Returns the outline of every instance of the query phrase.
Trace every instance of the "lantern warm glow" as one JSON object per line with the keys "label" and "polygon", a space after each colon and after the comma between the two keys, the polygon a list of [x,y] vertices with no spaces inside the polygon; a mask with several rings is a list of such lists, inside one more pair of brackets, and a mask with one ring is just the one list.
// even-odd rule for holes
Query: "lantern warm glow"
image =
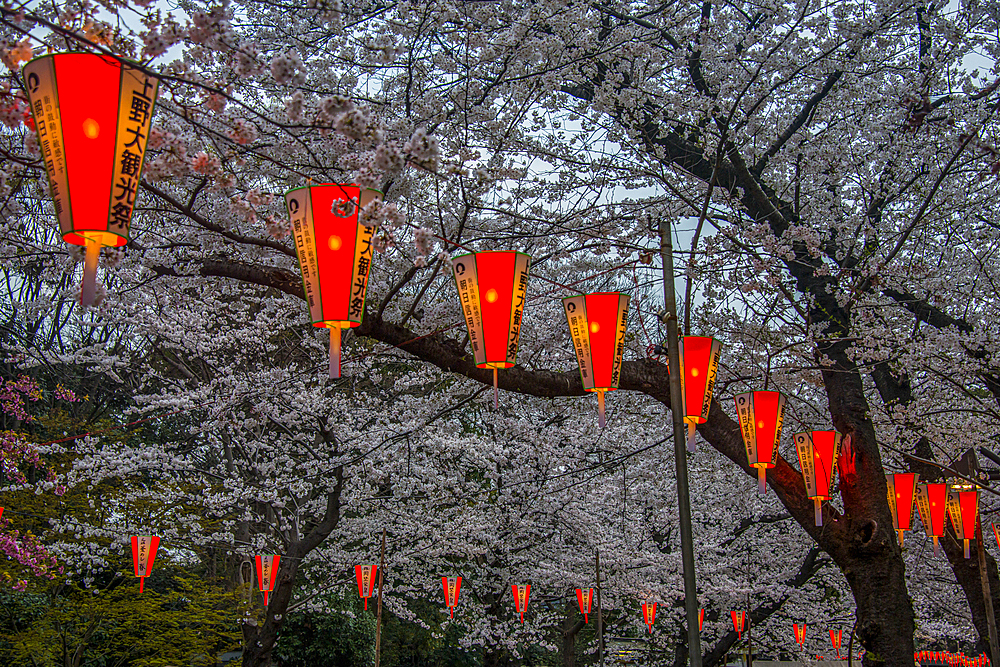
{"label": "lantern warm glow", "polygon": [[454,610],[457,605],[462,578],[458,576],[456,577],[442,577],[446,607],[449,609],[452,619],[454,615]]}
{"label": "lantern warm glow", "polygon": [[803,625],[793,624],[793,630],[796,642],[801,646],[804,645],[807,627],[805,623],[801,624]]}
{"label": "lantern warm glow", "polygon": [[964,542],[964,558],[970,558],[970,540],[975,539],[976,525],[978,514],[978,490],[964,491],[949,490],[948,499],[948,512],[957,537]]}
{"label": "lantern warm glow", "polygon": [[274,589],[277,574],[280,562],[280,555],[255,555],[259,590],[263,593],[264,601],[264,605],[267,606],[269,601],[269,595]]}
{"label": "lantern warm glow", "polygon": [[452,261],[453,274],[477,367],[493,369],[495,407],[498,407],[498,370],[515,366],[527,285],[530,256],[517,252],[481,252],[455,256]]}
{"label": "lantern warm glow", "polygon": [[360,209],[382,196],[380,192],[355,185],[323,184],[294,189],[286,193],[285,197],[302,276],[304,291],[313,325],[330,330],[329,378],[341,378],[341,329],[358,327],[363,320],[366,288],[373,254],[372,239],[374,228],[360,223]]}
{"label": "lantern warm glow", "polygon": [[755,391],[737,395],[735,400],[740,427],[747,453],[748,464],[758,470],[759,491],[762,495],[766,493],[766,469],[775,467],[777,458],[786,399],[780,392],[768,391]]}
{"label": "lantern warm glow", "polygon": [[45,163],[56,215],[64,241],[86,247],[81,303],[85,306],[93,305],[96,286],[96,272],[101,246],[119,247],[128,243],[131,219],[137,196],[157,91],[158,79],[143,72],[137,65],[110,57],[87,53],[65,53],[38,57],[24,66],[24,77],[38,139]]}
{"label": "lantern warm glow", "polygon": [[578,588],[576,591],[580,613],[584,615],[585,623],[589,623],[589,616],[593,599],[593,588],[583,589]]}
{"label": "lantern warm glow", "polygon": [[655,620],[656,606],[656,602],[649,601],[642,603],[642,609],[644,621],[649,629],[649,633],[651,634],[653,625]]}
{"label": "lantern warm glow", "polygon": [[946,483],[918,483],[916,489],[916,500],[919,515],[927,536],[932,538],[935,557],[939,555],[939,540],[944,534],[948,500],[948,488]]}
{"label": "lantern warm glow", "polygon": [[815,516],[815,526],[822,526],[822,502],[829,499],[835,469],[835,465],[844,436],[834,431],[811,431],[795,434],[794,438],[808,497],[814,500]]}
{"label": "lantern warm glow", "polygon": [[373,564],[367,565],[356,565],[355,568],[360,597],[364,599],[364,607],[367,611],[367,603],[369,598],[372,597],[374,584],[377,571],[377,566]]}
{"label": "lantern warm glow", "polygon": [[915,490],[920,475],[911,473],[886,474],[888,504],[890,508],[894,528],[897,532],[901,548],[904,541],[904,531],[911,529],[911,522]]}
{"label": "lantern warm glow", "polygon": [[530,584],[520,585],[512,584],[512,591],[515,603],[515,610],[519,613],[521,622],[524,623],[524,615],[530,594]]}
{"label": "lantern warm glow", "polygon": [[605,410],[604,393],[618,388],[626,327],[629,296],[621,293],[610,292],[580,295],[563,299],[564,307],[580,370],[583,387],[587,392],[596,392],[598,397],[599,424],[602,429],[605,424]]}
{"label": "lantern warm glow", "polygon": [[150,575],[155,560],[156,554],[160,540],[159,536],[132,536],[131,539],[135,578],[136,577],[140,578],[140,593],[143,592],[144,579]]}
{"label": "lantern warm glow", "polygon": [[703,629],[704,618],[705,612],[704,608],[700,608],[702,609],[699,609],[699,631],[700,633]]}
{"label": "lantern warm glow", "polygon": [[840,650],[842,643],[842,629],[835,630],[831,629],[829,631],[832,644],[836,651],[838,661],[840,658]]}
{"label": "lantern warm glow", "polygon": [[689,452],[696,452],[695,435],[697,425],[707,421],[714,390],[722,344],[711,337],[685,336],[680,339],[679,351],[682,374],[682,391],[684,420],[688,427],[688,440],[687,447]]}

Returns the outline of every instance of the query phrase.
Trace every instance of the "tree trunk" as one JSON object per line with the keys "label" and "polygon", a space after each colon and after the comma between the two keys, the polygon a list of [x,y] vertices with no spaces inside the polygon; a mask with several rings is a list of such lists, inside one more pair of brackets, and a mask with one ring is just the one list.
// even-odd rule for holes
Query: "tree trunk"
{"label": "tree trunk", "polygon": [[585,624],[584,620],[578,613],[576,608],[573,604],[575,600],[571,596],[567,602],[562,631],[561,658],[562,667],[575,667],[575,641],[578,634],[583,628]]}

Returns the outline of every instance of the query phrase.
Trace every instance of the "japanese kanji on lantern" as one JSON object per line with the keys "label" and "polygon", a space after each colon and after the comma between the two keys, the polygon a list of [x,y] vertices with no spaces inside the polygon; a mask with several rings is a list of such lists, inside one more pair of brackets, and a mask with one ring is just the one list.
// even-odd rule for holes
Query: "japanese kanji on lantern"
{"label": "japanese kanji on lantern", "polygon": [[264,601],[264,605],[267,606],[269,601],[269,593],[273,592],[280,561],[280,555],[255,555],[257,570],[257,574],[259,590],[263,593]]}
{"label": "japanese kanji on lantern", "polygon": [[578,588],[576,591],[580,613],[585,617],[585,623],[589,623],[589,616],[593,599],[593,588],[582,589]]}
{"label": "japanese kanji on lantern", "polygon": [[680,362],[682,371],[682,396],[684,403],[682,407],[685,422],[688,426],[688,438],[687,447],[689,452],[696,451],[695,436],[697,425],[707,421],[714,390],[721,350],[721,343],[712,337],[684,336],[679,341]]}
{"label": "japanese kanji on lantern", "polygon": [[575,349],[584,390],[597,393],[598,400],[599,424],[602,429],[605,424],[605,408],[604,393],[618,388],[626,329],[629,295],[617,292],[586,294],[565,298],[563,302],[571,337]]}
{"label": "japanese kanji on lantern", "polygon": [[446,605],[450,612],[452,619],[454,615],[454,610],[457,605],[462,578],[460,576],[452,577],[443,576],[442,580]]}
{"label": "japanese kanji on lantern", "polygon": [[805,623],[801,624],[801,625],[793,623],[793,631],[796,643],[803,647],[804,644],[807,627]]}
{"label": "japanese kanji on lantern", "polygon": [[970,540],[975,539],[976,524],[978,516],[978,491],[974,489],[970,490],[960,490],[950,489],[948,495],[948,512],[957,537],[964,542],[964,558],[970,558]]}
{"label": "japanese kanji on lantern", "polygon": [[519,613],[521,622],[524,623],[524,615],[530,594],[530,584],[522,585],[512,584],[512,591],[515,603],[516,612]]}
{"label": "japanese kanji on lantern", "polygon": [[915,491],[919,476],[914,473],[895,473],[886,475],[887,491],[887,497],[893,522],[893,527],[897,531],[900,547],[904,542],[904,531],[911,529],[911,522]]}
{"label": "japanese kanji on lantern", "polygon": [[935,557],[939,555],[939,538],[944,535],[947,508],[948,488],[946,483],[918,483],[916,487],[916,502],[919,515],[927,536],[932,538]]}
{"label": "japanese kanji on lantern", "polygon": [[775,467],[777,459],[786,401],[786,397],[779,392],[771,391],[755,391],[736,395],[735,400],[740,427],[748,458],[748,464],[758,470],[759,493],[763,495],[766,491],[766,469]]}
{"label": "japanese kanji on lantern", "polygon": [[794,439],[808,497],[814,500],[815,516],[815,526],[822,526],[822,502],[829,499],[835,469],[835,465],[844,436],[834,431],[810,431],[795,434]]}
{"label": "japanese kanji on lantern", "polygon": [[63,53],[38,57],[24,66],[24,78],[39,144],[42,150],[56,215],[64,242],[85,247],[84,274],[80,302],[85,306],[93,305],[96,287],[96,270],[102,246],[119,247],[128,243],[131,218],[136,200],[157,91],[158,79],[146,73],[136,64],[108,56],[86,53]]}
{"label": "japanese kanji on lantern", "polygon": [[738,638],[741,638],[742,632],[744,628],[746,611],[731,611],[731,616],[735,630],[738,634]]}
{"label": "japanese kanji on lantern", "polygon": [[530,257],[524,253],[503,251],[472,253],[453,257],[452,268],[463,316],[468,329],[469,339],[477,367],[493,369],[495,407],[498,407],[498,370],[515,366],[522,318],[525,303]]}
{"label": "japanese kanji on lantern", "polygon": [[655,620],[656,608],[656,602],[650,601],[646,601],[641,604],[644,621],[648,628],[650,634],[651,634],[653,625]]}
{"label": "japanese kanji on lantern", "polygon": [[143,592],[144,579],[150,575],[155,559],[156,554],[160,540],[159,536],[150,536],[131,536],[131,542],[135,577],[140,578],[140,593]]}
{"label": "japanese kanji on lantern", "polygon": [[842,636],[842,629],[834,630],[832,628],[829,630],[832,646],[836,649],[837,658],[840,659],[840,652]]}
{"label": "japanese kanji on lantern", "polygon": [[364,608],[367,609],[367,605],[368,599],[372,597],[377,570],[377,566],[373,564],[367,565],[356,565],[355,569],[360,597],[364,599]]}
{"label": "japanese kanji on lantern", "polygon": [[363,189],[356,185],[324,184],[307,186],[287,191],[285,198],[303,281],[304,292],[313,326],[330,330],[329,378],[341,377],[341,329],[360,326],[364,314],[366,289],[373,255],[372,238],[375,229],[361,222],[360,210],[376,199],[381,199],[382,193],[371,189]]}

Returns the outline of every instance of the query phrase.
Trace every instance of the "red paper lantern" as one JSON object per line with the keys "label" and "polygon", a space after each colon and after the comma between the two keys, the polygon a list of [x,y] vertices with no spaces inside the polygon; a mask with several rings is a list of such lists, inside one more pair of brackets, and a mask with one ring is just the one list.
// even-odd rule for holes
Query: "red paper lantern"
{"label": "red paper lantern", "polygon": [[377,566],[373,564],[367,565],[356,565],[355,568],[360,597],[364,599],[364,607],[367,611],[367,601],[373,594],[373,589],[377,571]]}
{"label": "red paper lantern", "polygon": [[655,620],[656,606],[656,602],[649,601],[649,602],[642,602],[642,610],[644,621],[649,629],[649,633],[651,634],[653,625]]}
{"label": "red paper lantern", "polygon": [[913,473],[886,474],[888,504],[890,508],[894,528],[897,532],[901,548],[904,542],[904,531],[911,529],[911,522],[915,490],[920,475]]}
{"label": "red paper lantern", "polygon": [[842,629],[838,629],[837,631],[830,629],[829,631],[832,644],[836,651],[837,658],[840,659],[840,653],[842,634]]}
{"label": "red paper lantern", "polygon": [[522,585],[512,584],[512,591],[515,603],[516,612],[519,613],[521,622],[524,623],[524,615],[530,594],[530,584]]}
{"label": "red paper lantern", "polygon": [[948,499],[948,512],[957,537],[964,541],[964,554],[966,559],[970,558],[970,540],[975,538],[976,525],[978,510],[978,491],[974,490],[964,491],[949,490]]}
{"label": "red paper lantern", "polygon": [[304,291],[313,325],[330,330],[329,378],[341,377],[341,329],[359,327],[363,318],[367,283],[373,255],[372,238],[374,227],[368,227],[360,221],[360,209],[382,196],[380,192],[355,185],[324,184],[301,187],[288,191],[285,197],[302,276]]}
{"label": "red paper lantern", "polygon": [[699,609],[699,631],[701,632],[703,629],[704,618],[705,612],[704,608],[700,608],[702,609]]}
{"label": "red paper lantern", "polygon": [[746,611],[731,611],[731,615],[735,631],[738,633],[738,638],[741,638],[742,632],[744,628]]}
{"label": "red paper lantern", "polygon": [[452,619],[454,615],[454,609],[457,605],[462,578],[458,576],[456,577],[442,577],[446,606],[449,609]]}
{"label": "red paper lantern", "polygon": [[795,434],[794,438],[808,497],[814,500],[815,516],[815,526],[822,526],[822,502],[829,499],[835,468],[834,464],[837,459],[844,436],[834,431],[812,431]]}
{"label": "red paper lantern", "polygon": [[0,519],[2,519],[2,517],[4,509],[3,507],[0,507]]}
{"label": "red paper lantern", "polygon": [[526,295],[530,257],[520,252],[481,252],[456,256],[452,262],[453,273],[477,368],[493,368],[495,407],[498,407],[497,371],[515,366],[522,318]]}
{"label": "red paper lantern", "polygon": [[793,632],[795,637],[795,641],[801,646],[803,646],[805,641],[806,631],[807,626],[804,622],[801,626],[797,624],[793,624]]}
{"label": "red paper lantern", "polygon": [[939,538],[944,535],[947,506],[948,488],[946,483],[918,483],[916,489],[916,501],[918,512],[927,535],[932,538],[935,556],[939,556]]}
{"label": "red paper lantern", "polygon": [[138,190],[157,92],[158,79],[143,72],[137,65],[110,57],[87,53],[64,53],[38,57],[24,66],[24,77],[38,139],[44,158],[56,214],[64,241],[86,247],[81,303],[89,307],[94,301],[96,272],[101,246],[120,247],[128,242],[130,224]]}
{"label": "red paper lantern", "polygon": [[255,556],[259,589],[263,593],[264,599],[264,605],[267,606],[269,601],[269,593],[273,592],[280,561],[280,555],[257,555]]}
{"label": "red paper lantern", "polygon": [[132,536],[131,539],[134,568],[134,576],[140,578],[140,593],[143,592],[144,579],[150,575],[154,563],[157,550],[160,542],[160,538],[156,536]]}
{"label": "red paper lantern", "polygon": [[576,591],[580,612],[585,617],[585,623],[589,623],[589,615],[593,598],[593,588],[583,589],[578,588]]}
{"label": "red paper lantern", "polygon": [[755,391],[736,395],[735,400],[738,418],[748,458],[748,464],[758,469],[759,494],[766,494],[766,469],[775,467],[778,453],[786,399],[780,392],[770,391]]}
{"label": "red paper lantern", "polygon": [[685,336],[680,338],[679,347],[682,375],[682,391],[684,420],[688,425],[688,452],[696,452],[695,435],[697,425],[707,421],[713,394],[721,352],[721,343],[711,337]]}
{"label": "red paper lantern", "polygon": [[604,392],[618,389],[626,328],[629,296],[618,292],[581,294],[563,299],[564,308],[576,354],[584,390],[598,393],[599,424],[602,429],[605,424]]}

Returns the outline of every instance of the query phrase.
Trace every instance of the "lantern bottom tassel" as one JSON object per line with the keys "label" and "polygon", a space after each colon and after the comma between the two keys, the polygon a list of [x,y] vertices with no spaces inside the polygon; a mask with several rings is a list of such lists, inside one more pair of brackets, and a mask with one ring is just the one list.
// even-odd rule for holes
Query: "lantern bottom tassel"
{"label": "lantern bottom tassel", "polygon": [[766,481],[766,468],[762,467],[758,467],[758,491],[760,495],[766,495],[767,488]]}
{"label": "lantern bottom tassel", "polygon": [[95,240],[87,238],[86,245],[83,280],[81,290],[81,305],[85,307],[89,307],[93,305],[95,299],[96,289],[96,278],[97,268],[100,256],[101,244]]}
{"label": "lantern bottom tassel", "polygon": [[814,498],[815,521],[815,525],[819,527],[823,526],[822,507],[822,499],[818,498]]}
{"label": "lantern bottom tassel", "polygon": [[897,531],[898,534],[899,544],[901,548],[904,546],[904,530],[901,529]]}
{"label": "lantern bottom tassel", "polygon": [[144,577],[140,577],[140,595],[143,591]]}
{"label": "lantern bottom tassel", "polygon": [[688,428],[687,451],[690,453],[696,453],[697,449],[695,438],[697,424],[693,423],[688,423]]}
{"label": "lantern bottom tassel", "polygon": [[940,551],[939,540],[938,536],[932,536],[934,553],[935,557],[937,557],[940,555]]}
{"label": "lantern bottom tassel", "polygon": [[603,429],[606,423],[605,414],[605,394],[602,390],[597,392],[598,400],[599,424],[599,428]]}
{"label": "lantern bottom tassel", "polygon": [[970,548],[970,540],[965,538],[964,543],[964,556],[967,560],[971,557]]}
{"label": "lantern bottom tassel", "polygon": [[499,406],[498,391],[498,369],[494,367],[493,372],[493,382],[494,394],[495,410],[498,410]]}
{"label": "lantern bottom tassel", "polygon": [[339,379],[341,376],[341,330],[339,326],[331,326],[330,331],[329,375],[329,379]]}

